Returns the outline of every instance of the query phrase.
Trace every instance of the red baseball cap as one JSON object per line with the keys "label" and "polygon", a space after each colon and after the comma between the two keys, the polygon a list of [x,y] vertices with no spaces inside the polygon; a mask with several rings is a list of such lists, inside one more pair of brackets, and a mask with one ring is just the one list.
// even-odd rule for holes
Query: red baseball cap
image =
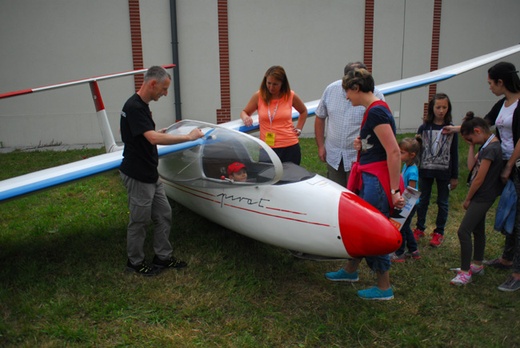
{"label": "red baseball cap", "polygon": [[239,162],[234,162],[228,166],[227,171],[228,176],[234,173],[239,171],[244,168],[246,168],[246,167],[243,163]]}

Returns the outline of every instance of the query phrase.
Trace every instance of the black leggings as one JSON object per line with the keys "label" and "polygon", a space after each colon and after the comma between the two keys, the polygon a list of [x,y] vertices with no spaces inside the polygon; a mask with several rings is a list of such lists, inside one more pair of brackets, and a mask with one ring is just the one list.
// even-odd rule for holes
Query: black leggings
{"label": "black leggings", "polygon": [[[483,261],[486,242],[485,228],[486,214],[489,209],[493,205],[494,201],[488,202],[477,202],[471,201],[458,230],[458,235],[461,251],[461,270],[467,271],[470,269],[470,265],[472,258],[476,261]],[[473,234],[474,247],[472,241],[472,236]]]}

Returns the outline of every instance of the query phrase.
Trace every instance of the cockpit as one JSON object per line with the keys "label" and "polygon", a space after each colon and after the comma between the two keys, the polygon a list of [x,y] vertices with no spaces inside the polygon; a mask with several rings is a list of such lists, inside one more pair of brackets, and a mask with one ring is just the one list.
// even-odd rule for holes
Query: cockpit
{"label": "cockpit", "polygon": [[[246,134],[231,130],[212,126],[202,128],[206,136],[197,142],[188,146],[181,151],[176,151],[161,157],[159,165],[159,172],[162,178],[168,181],[175,182],[201,187],[229,187],[235,185],[246,185],[285,184],[304,180],[316,175],[295,164],[288,162],[282,164],[274,152],[263,142],[256,138]],[[241,163],[247,172],[247,181],[241,182],[230,179],[228,172],[229,165],[236,162]],[[183,121],[171,127],[167,132],[188,132],[196,126],[200,127],[206,124],[193,121]]]}

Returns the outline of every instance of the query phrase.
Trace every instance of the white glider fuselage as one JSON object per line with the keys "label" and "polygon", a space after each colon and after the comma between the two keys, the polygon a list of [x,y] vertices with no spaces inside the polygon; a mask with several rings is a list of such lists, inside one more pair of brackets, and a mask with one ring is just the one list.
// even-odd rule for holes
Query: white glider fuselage
{"label": "white glider fuselage", "polygon": [[[389,220],[373,207],[345,188],[325,178],[292,163],[281,163],[275,153],[263,142],[257,138],[228,128],[192,121],[182,121],[169,128],[170,133],[186,134],[194,127],[200,127],[207,134],[200,144],[160,157],[159,174],[169,197],[210,220],[231,230],[266,243],[311,255],[336,258],[346,258],[350,256],[379,255],[395,251],[401,243],[401,234]],[[244,163],[248,173],[248,182],[234,182],[225,177],[227,165],[236,161]]]}
{"label": "white glider fuselage", "polygon": [[216,189],[196,188],[166,181],[165,186],[168,196],[204,217],[231,230],[265,243],[308,254],[333,258],[343,258],[367,255],[380,255],[395,251],[401,243],[401,233],[382,215],[346,189],[319,175],[294,183],[243,188]]}
{"label": "white glider fuselage", "polygon": [[168,196],[195,212],[216,223],[251,238],[270,244],[289,249],[311,254],[342,258],[348,257],[339,229],[338,208],[342,188],[318,175],[300,182],[279,185],[274,185],[242,187],[232,187],[225,189],[203,188],[196,188],[185,185],[168,182],[164,183]]}

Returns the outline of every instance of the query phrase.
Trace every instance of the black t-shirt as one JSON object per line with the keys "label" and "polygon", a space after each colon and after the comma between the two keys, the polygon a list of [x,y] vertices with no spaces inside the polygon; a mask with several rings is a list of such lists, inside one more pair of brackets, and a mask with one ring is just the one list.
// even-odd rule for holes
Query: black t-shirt
{"label": "black t-shirt", "polygon": [[145,138],[144,133],[151,130],[155,130],[155,125],[148,105],[142,100],[138,94],[134,94],[125,104],[121,113],[120,124],[121,135],[124,143],[123,160],[120,169],[125,175],[137,180],[148,183],[155,183],[158,179],[158,173],[157,169],[158,163],[158,156],[157,147],[153,145]]}
{"label": "black t-shirt", "polygon": [[445,125],[439,125],[432,123],[424,123],[419,128],[417,132],[422,138],[421,158],[419,169],[419,178],[434,178],[443,180],[458,179],[458,138],[457,134],[442,134],[442,130]]}
{"label": "black t-shirt", "polygon": [[382,124],[389,124],[395,135],[396,129],[394,119],[386,104],[372,106],[369,110],[366,122],[360,130],[360,136],[362,143],[362,149],[360,157],[360,164],[367,164],[387,160],[387,153],[373,129]]}

